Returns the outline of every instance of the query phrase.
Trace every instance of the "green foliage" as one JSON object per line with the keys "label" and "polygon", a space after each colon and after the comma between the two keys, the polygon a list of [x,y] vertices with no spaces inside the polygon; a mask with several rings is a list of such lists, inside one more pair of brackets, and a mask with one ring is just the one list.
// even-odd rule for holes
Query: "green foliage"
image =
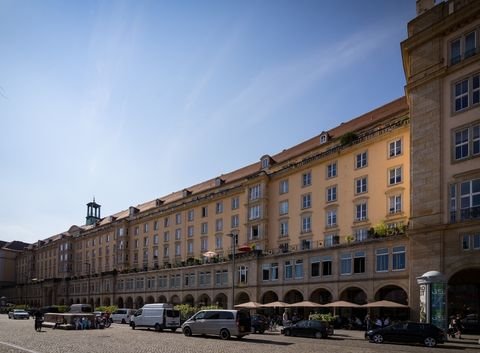
{"label": "green foliage", "polygon": [[388,229],[386,224],[382,221],[381,223],[377,224],[374,228],[374,233],[376,237],[384,237],[387,235]]}
{"label": "green foliage", "polygon": [[309,314],[309,320],[318,320],[323,321],[332,322],[337,318],[330,313],[324,314],[319,313]]}
{"label": "green foliage", "polygon": [[351,143],[357,139],[359,137],[353,132],[348,132],[341,136],[340,141],[342,145],[346,145]]}
{"label": "green foliage", "polygon": [[174,309],[179,311],[182,320],[185,320],[189,318],[194,315],[197,311],[201,310],[216,309],[220,309],[220,307],[216,305],[203,306],[199,307],[194,307],[189,304],[180,304],[174,306]]}
{"label": "green foliage", "polygon": [[112,306],[100,306],[95,308],[94,311],[99,311],[106,312],[110,313],[110,314],[118,309],[118,306],[114,305]]}

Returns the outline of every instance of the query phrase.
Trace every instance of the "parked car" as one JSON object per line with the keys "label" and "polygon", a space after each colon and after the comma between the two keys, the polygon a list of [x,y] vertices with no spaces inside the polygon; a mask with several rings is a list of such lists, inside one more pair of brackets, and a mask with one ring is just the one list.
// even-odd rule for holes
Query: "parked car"
{"label": "parked car", "polygon": [[29,319],[30,316],[28,312],[22,309],[14,309],[8,313],[8,318],[11,319]]}
{"label": "parked car", "polygon": [[221,339],[227,340],[232,336],[239,338],[249,334],[251,330],[251,320],[248,312],[239,310],[219,310],[202,310],[198,312],[193,316],[182,324],[182,330],[185,336],[198,335],[196,334],[209,335],[219,335]]}
{"label": "parked car", "polygon": [[480,332],[480,322],[478,316],[478,314],[470,314],[465,317],[465,318],[461,319],[461,324],[462,322],[463,328],[462,333],[471,334],[479,334]]}
{"label": "parked car", "polygon": [[365,333],[365,336],[370,342],[381,343],[385,341],[409,343],[418,343],[423,344],[428,347],[434,347],[439,343],[444,343],[445,339],[445,335],[444,331],[432,324],[411,322],[403,322],[401,323],[395,324],[382,328],[373,329]]}
{"label": "parked car", "polygon": [[135,314],[136,310],[134,309],[120,308],[113,312],[111,316],[112,321],[115,323],[129,324],[131,316]]}
{"label": "parked car", "polygon": [[282,328],[282,333],[286,336],[301,336],[305,337],[326,338],[329,336],[333,335],[333,328],[327,321],[313,320],[302,320],[292,325]]}
{"label": "parked car", "polygon": [[251,331],[254,333],[258,333],[262,334],[267,330],[269,329],[269,321],[267,317],[263,315],[259,314],[255,314],[251,316]]}

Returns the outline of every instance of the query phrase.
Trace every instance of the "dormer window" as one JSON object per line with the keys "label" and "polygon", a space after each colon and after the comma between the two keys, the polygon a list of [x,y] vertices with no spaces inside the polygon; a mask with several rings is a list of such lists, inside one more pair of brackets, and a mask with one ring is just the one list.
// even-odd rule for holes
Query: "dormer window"
{"label": "dormer window", "polygon": [[183,197],[189,197],[187,196],[191,195],[192,192],[191,191],[187,189],[183,189]]}
{"label": "dormer window", "polygon": [[225,181],[222,178],[218,177],[215,180],[215,186],[219,186],[223,184],[224,184]]}
{"label": "dormer window", "polygon": [[273,160],[272,159],[269,155],[264,155],[266,156],[262,156],[261,161],[261,169],[266,169],[270,167]]}
{"label": "dormer window", "polygon": [[320,135],[320,144],[326,144],[324,143],[328,142],[329,136],[327,132],[325,132]]}

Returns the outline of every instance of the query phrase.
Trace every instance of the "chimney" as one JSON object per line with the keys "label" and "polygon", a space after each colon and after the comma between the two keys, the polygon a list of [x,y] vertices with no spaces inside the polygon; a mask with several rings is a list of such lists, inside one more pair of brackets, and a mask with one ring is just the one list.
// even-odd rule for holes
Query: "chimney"
{"label": "chimney", "polygon": [[429,10],[435,6],[435,0],[416,0],[416,10],[417,16],[418,16]]}

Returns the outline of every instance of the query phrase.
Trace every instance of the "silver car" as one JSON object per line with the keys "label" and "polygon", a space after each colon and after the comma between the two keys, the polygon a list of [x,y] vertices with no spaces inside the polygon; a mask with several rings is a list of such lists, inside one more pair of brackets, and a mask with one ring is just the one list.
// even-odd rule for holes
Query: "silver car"
{"label": "silver car", "polygon": [[196,334],[217,335],[226,340],[233,336],[240,338],[250,333],[251,329],[251,324],[249,312],[238,310],[202,310],[183,323],[182,330],[185,336],[198,335]]}
{"label": "silver car", "polygon": [[30,316],[28,312],[22,309],[14,309],[14,310],[9,312],[8,314],[8,318],[11,319],[29,319],[29,315]]}

